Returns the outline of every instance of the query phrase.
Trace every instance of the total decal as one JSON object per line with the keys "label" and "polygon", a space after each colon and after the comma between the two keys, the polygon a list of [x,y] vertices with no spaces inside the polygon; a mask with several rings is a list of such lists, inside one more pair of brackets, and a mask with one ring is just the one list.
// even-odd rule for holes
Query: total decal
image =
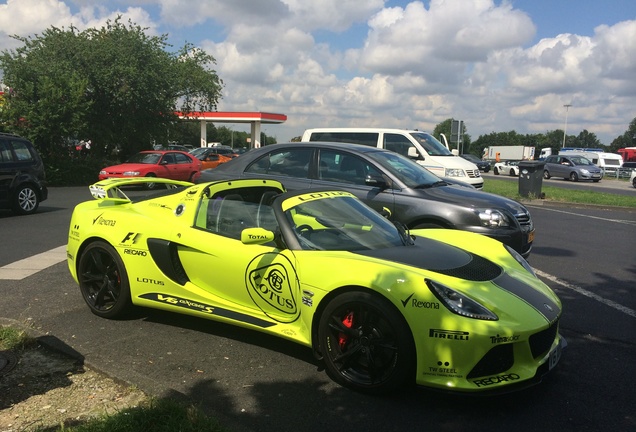
{"label": "total decal", "polygon": [[289,323],[295,321],[300,314],[296,299],[298,290],[297,274],[291,262],[283,255],[276,253],[267,253],[254,258],[248,265],[246,271],[246,285],[248,293],[255,304],[270,318],[278,322]]}

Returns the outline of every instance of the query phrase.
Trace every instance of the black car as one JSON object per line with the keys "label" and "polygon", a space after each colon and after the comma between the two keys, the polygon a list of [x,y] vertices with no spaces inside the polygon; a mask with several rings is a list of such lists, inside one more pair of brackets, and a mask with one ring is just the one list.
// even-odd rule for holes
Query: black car
{"label": "black car", "polygon": [[44,167],[42,160],[31,142],[16,135],[4,133],[0,133],[0,209],[10,209],[19,214],[31,214],[37,211],[40,203],[48,198],[48,190],[46,185]]}
{"label": "black car", "polygon": [[212,170],[203,170],[198,182],[244,178],[263,178],[280,180],[288,190],[329,187],[351,192],[377,211],[390,215],[391,219],[402,223],[410,229],[427,228],[446,228],[466,230],[487,235],[512,247],[526,258],[530,253],[534,236],[534,226],[528,210],[516,201],[443,180],[412,160],[392,151],[362,145],[320,142],[296,143],[269,145],[249,152]]}
{"label": "black car", "polygon": [[473,163],[477,166],[480,171],[485,172],[489,172],[491,167],[489,162],[488,161],[484,161],[472,154],[461,154],[460,156],[465,159]]}

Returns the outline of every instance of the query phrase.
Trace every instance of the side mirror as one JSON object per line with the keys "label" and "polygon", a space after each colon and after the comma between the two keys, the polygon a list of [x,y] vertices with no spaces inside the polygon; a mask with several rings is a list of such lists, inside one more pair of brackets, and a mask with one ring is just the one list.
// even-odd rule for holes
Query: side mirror
{"label": "side mirror", "polygon": [[412,146],[408,148],[408,154],[407,152],[408,157],[414,159],[418,160],[421,159],[423,160],[424,159],[420,154],[415,147]]}
{"label": "side mirror", "polygon": [[376,187],[381,188],[379,189],[384,189],[388,187],[388,185],[385,179],[380,175],[368,174],[365,178],[365,183],[367,186]]}

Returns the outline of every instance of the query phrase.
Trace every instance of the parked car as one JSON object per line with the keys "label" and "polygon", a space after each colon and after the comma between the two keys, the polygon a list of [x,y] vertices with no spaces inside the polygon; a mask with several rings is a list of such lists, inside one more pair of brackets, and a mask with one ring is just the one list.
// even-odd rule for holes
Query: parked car
{"label": "parked car", "polygon": [[135,306],[154,308],[234,325],[293,341],[314,351],[317,360],[336,383],[360,392],[379,394],[416,385],[472,394],[513,391],[540,382],[543,375],[556,366],[567,343],[558,330],[563,307],[557,295],[537,277],[526,261],[513,249],[487,237],[460,230],[432,229],[406,232],[400,224],[392,224],[348,192],[330,188],[285,192],[279,181],[259,179],[245,179],[193,185],[178,181],[164,194],[133,201],[123,198],[117,188],[140,183],[142,179],[107,179],[89,187],[95,199],[75,206],[69,227],[67,251],[68,268],[92,314],[112,320],[127,316]]}
{"label": "parked car", "polygon": [[[183,180],[193,182],[197,180],[201,172],[201,161],[187,153],[179,151],[143,151],[138,153],[122,164],[107,167],[101,170],[99,174],[99,180],[111,178],[138,177],[156,177],[177,180]],[[157,183],[146,183],[147,187],[151,189],[156,187]]]}
{"label": "parked car", "polygon": [[192,150],[192,146],[187,147],[189,146],[174,144],[170,144],[168,145],[157,145],[153,146],[154,151],[155,150],[174,150],[178,151],[189,152]]}
{"label": "parked car", "polygon": [[240,178],[259,178],[279,180],[291,191],[320,187],[340,188],[353,193],[368,205],[379,212],[390,212],[392,220],[399,221],[411,229],[437,227],[467,230],[490,236],[511,246],[526,258],[530,253],[535,233],[532,219],[527,209],[518,202],[496,195],[483,192],[462,183],[453,184],[438,177],[411,159],[392,151],[358,144],[317,142],[272,144],[249,152],[212,170],[203,170],[199,182]]}
{"label": "parked car", "polygon": [[467,153],[459,156],[473,163],[477,166],[479,170],[486,173],[490,171],[491,167],[489,162],[481,159],[475,155]]}
{"label": "parked car", "polygon": [[551,155],[546,158],[544,169],[544,178],[549,179],[552,177],[561,177],[575,182],[581,180],[591,180],[594,182],[599,182],[603,176],[602,170],[585,157],[581,156]]}
{"label": "parked car", "polygon": [[233,159],[232,157],[225,155],[217,153],[213,148],[204,148],[204,151],[197,152],[195,157],[201,161],[202,165],[201,169],[203,170],[212,168],[216,168],[219,164],[225,163]]}
{"label": "parked car", "polygon": [[493,168],[493,173],[496,175],[502,174],[506,174],[510,176],[519,176],[519,161],[502,161],[500,162],[496,162]]}
{"label": "parked car", "polygon": [[231,147],[222,145],[215,145],[217,146],[204,147],[200,147],[190,151],[190,153],[196,157],[200,154],[205,153],[214,153],[222,155],[231,158],[238,157],[238,155]]}
{"label": "parked car", "polygon": [[41,202],[47,200],[48,194],[44,165],[40,156],[31,142],[17,135],[5,133],[0,133],[0,208],[9,209],[18,214],[25,215],[35,213]]}

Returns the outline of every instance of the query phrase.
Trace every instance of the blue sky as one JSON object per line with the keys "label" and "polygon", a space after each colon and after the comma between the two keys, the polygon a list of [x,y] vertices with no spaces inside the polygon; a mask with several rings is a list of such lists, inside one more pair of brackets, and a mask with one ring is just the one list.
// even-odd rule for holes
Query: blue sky
{"label": "blue sky", "polygon": [[[473,140],[486,133],[515,130],[519,133],[540,133],[564,127],[565,104],[569,104],[567,133],[576,135],[583,130],[595,133],[604,145],[625,132],[636,113],[636,0],[591,1],[587,0],[432,0],[428,1],[384,0],[166,0],[0,0],[0,50],[17,46],[10,34],[26,36],[39,33],[49,26],[99,27],[120,14],[156,34],[166,34],[177,49],[187,41],[211,53],[218,60],[215,69],[225,83],[219,111],[263,111],[287,114],[285,124],[265,126],[265,132],[283,142],[301,134],[306,128],[324,126],[374,126],[429,129],[447,118],[463,119]],[[239,125],[229,125],[236,130],[245,130]]]}

